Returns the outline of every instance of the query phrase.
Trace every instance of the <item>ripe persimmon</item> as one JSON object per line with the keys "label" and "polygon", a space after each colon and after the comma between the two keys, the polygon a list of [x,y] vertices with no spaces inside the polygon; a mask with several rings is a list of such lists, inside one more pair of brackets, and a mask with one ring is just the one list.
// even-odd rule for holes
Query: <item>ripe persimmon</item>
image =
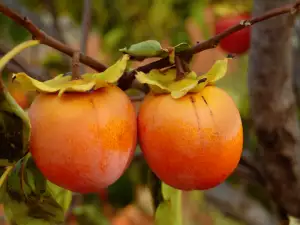
{"label": "ripe persimmon", "polygon": [[206,86],[203,90],[197,93],[188,93],[184,96],[178,99],[172,98],[170,94],[162,94],[156,95],[151,92],[147,95],[142,104],[138,116],[138,132],[139,142],[146,161],[154,173],[164,182],[170,186],[183,190],[205,190],[216,186],[224,181],[234,170],[237,166],[241,157],[243,142],[243,131],[242,124],[239,112],[232,98],[223,90],[215,86]]}
{"label": "ripe persimmon", "polygon": [[30,104],[28,99],[26,95],[27,94],[23,92],[16,89],[11,89],[13,88],[9,89],[9,92],[13,98],[14,98],[17,103],[22,109],[26,109],[28,108]]}
{"label": "ripe persimmon", "polygon": [[133,106],[127,95],[120,89],[116,86],[112,85],[95,90],[90,93],[78,93],[73,92],[65,93],[60,97],[55,94],[40,94],[36,97],[28,111],[32,129],[30,141],[30,151],[37,166],[46,178],[57,185],[75,192],[84,193],[98,193],[102,190],[116,181],[123,173],[131,161],[135,150],[137,139],[136,114]]}

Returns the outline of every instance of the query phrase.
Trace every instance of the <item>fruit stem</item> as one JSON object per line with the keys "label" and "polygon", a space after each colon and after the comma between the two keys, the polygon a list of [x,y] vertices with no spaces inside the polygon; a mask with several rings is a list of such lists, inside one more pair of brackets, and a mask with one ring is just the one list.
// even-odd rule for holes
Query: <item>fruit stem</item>
{"label": "fruit stem", "polygon": [[78,51],[77,51],[73,54],[72,61],[72,80],[77,80],[81,79],[80,72],[80,54],[82,54]]}
{"label": "fruit stem", "polygon": [[176,193],[175,205],[176,209],[176,214],[175,212],[176,217],[175,222],[176,220],[176,225],[181,225],[183,224],[182,217],[182,192],[181,190],[177,190]]}
{"label": "fruit stem", "polygon": [[184,70],[182,62],[179,56],[175,56],[176,73],[176,80],[179,80],[184,78],[185,71]]}

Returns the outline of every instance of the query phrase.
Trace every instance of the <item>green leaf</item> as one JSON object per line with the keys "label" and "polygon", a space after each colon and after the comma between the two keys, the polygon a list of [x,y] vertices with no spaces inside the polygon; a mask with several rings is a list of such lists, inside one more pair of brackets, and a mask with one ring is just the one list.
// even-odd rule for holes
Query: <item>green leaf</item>
{"label": "green leaf", "polygon": [[186,50],[190,48],[190,45],[188,43],[184,42],[183,42],[181,43],[180,43],[177,45],[173,47],[172,46],[172,51],[169,50],[169,60],[171,64],[174,64],[175,62],[175,54]]}
{"label": "green leaf", "polygon": [[162,183],[162,187],[161,189],[163,198],[166,200],[171,200],[171,198],[175,195],[177,190],[168,185],[164,183]]}
{"label": "green leaf", "polygon": [[18,161],[8,174],[7,178],[1,188],[1,199],[4,206],[5,215],[9,221],[15,223],[16,225],[35,224],[47,225],[60,224],[64,222],[65,213],[69,206],[71,201],[72,193],[53,184],[45,178],[36,166],[29,152],[25,157]]}
{"label": "green leaf", "polygon": [[79,80],[72,80],[72,75],[65,75],[61,74],[50,80],[43,82],[37,80],[32,78],[24,73],[18,73],[13,75],[13,82],[18,82],[24,90],[29,91],[37,91],[45,93],[56,93],[60,96],[65,92],[86,92],[108,86],[108,85],[116,83],[126,70],[128,59],[129,61],[129,55],[123,55],[121,59],[101,73],[91,73],[83,74]]}
{"label": "green leaf", "polygon": [[0,165],[5,166],[13,164],[16,162],[28,152],[28,147],[30,135],[31,128],[28,116],[23,110],[16,102],[15,100],[10,94],[6,88],[3,88],[0,94],[0,150]]}
{"label": "green leaf", "polygon": [[155,225],[171,224],[174,225],[181,225],[183,224],[182,217],[182,201],[181,203],[182,197],[182,191],[174,188],[162,182],[162,187],[161,189],[164,200],[165,201],[161,202],[156,211],[155,216]]}
{"label": "green leaf", "polygon": [[110,224],[107,219],[102,213],[101,208],[95,204],[83,204],[83,205],[76,207],[73,211],[74,215],[76,215],[78,224],[99,225],[110,225]]}
{"label": "green leaf", "polygon": [[162,202],[158,207],[155,213],[155,225],[160,225],[173,224],[172,216],[170,206],[168,202]]}
{"label": "green leaf", "polygon": [[162,48],[161,44],[158,41],[154,40],[148,40],[129,46],[128,48],[126,47],[119,50],[120,51],[123,53],[125,53],[135,57],[160,57],[167,56],[168,54],[168,50]]}
{"label": "green leaf", "polygon": [[176,54],[177,53],[178,53],[186,50],[190,48],[191,47],[188,43],[184,42],[180,43],[178,45],[174,46]]}
{"label": "green leaf", "polygon": [[[0,166],[6,166],[14,164],[28,152],[28,146],[30,135],[31,128],[28,116],[23,110],[16,102],[7,89],[4,85],[2,80],[0,77],[0,150]],[[39,44],[39,41],[35,40],[31,40],[20,44],[14,48],[2,57],[0,61],[0,72],[4,67],[13,57],[26,48]]]}

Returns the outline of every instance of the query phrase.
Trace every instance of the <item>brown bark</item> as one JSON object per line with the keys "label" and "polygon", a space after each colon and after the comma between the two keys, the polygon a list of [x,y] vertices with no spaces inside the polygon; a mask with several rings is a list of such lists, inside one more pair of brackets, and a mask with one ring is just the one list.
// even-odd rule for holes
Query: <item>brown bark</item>
{"label": "brown bark", "polygon": [[[300,217],[300,169],[299,132],[296,110],[296,104],[292,86],[292,49],[291,38],[293,23],[293,17],[290,15],[282,15],[258,24],[252,27],[252,39],[249,63],[249,89],[251,109],[261,155],[262,164],[267,182],[267,187],[278,206],[280,211],[280,216],[287,213],[296,217]],[[254,0],[254,4],[253,15],[258,15],[268,10],[295,1],[289,0]]]}
{"label": "brown bark", "polygon": [[293,81],[294,89],[296,97],[298,109],[300,106],[300,62],[299,64],[300,60],[300,19],[298,18],[295,22],[294,31],[294,35],[293,54]]}
{"label": "brown bark", "polygon": [[205,191],[205,196],[209,203],[210,203],[217,207],[221,210],[221,212],[228,216],[243,222],[244,224],[251,225],[274,225],[278,224],[278,220],[276,216],[263,207],[259,202],[252,198],[241,188],[232,187],[231,185],[225,182],[214,188],[209,190]]}

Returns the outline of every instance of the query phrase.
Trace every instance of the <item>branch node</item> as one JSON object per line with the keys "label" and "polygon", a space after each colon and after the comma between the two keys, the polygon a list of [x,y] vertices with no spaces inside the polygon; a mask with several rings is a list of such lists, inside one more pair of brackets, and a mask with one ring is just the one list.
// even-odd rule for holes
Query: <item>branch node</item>
{"label": "branch node", "polygon": [[291,16],[292,15],[295,15],[298,11],[298,7],[292,7],[290,11]]}
{"label": "branch node", "polygon": [[23,19],[25,23],[28,23],[29,22],[29,18],[26,16],[24,16]]}
{"label": "branch node", "polygon": [[244,26],[245,27],[250,26],[253,24],[248,20],[242,20],[240,23],[240,25]]}

